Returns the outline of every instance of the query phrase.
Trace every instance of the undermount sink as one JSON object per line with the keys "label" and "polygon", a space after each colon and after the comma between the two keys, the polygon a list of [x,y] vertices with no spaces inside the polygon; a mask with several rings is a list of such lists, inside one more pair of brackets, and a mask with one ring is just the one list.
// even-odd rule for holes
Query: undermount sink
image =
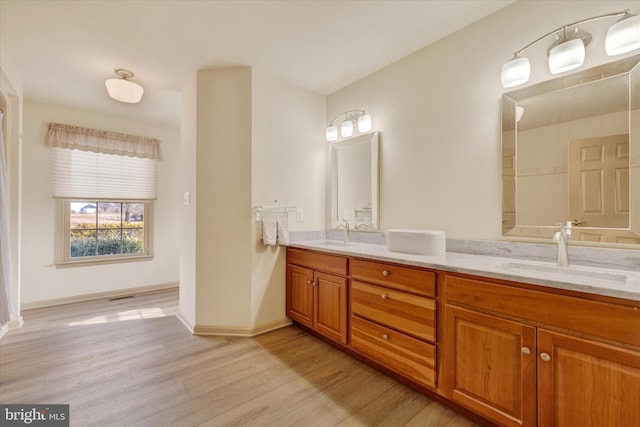
{"label": "undermount sink", "polygon": [[602,280],[623,284],[627,282],[628,276],[621,274],[611,273],[589,269],[584,269],[573,266],[563,267],[550,264],[534,264],[515,262],[510,262],[500,266],[500,268],[508,270],[525,272],[533,274],[552,275],[559,275],[579,277]]}

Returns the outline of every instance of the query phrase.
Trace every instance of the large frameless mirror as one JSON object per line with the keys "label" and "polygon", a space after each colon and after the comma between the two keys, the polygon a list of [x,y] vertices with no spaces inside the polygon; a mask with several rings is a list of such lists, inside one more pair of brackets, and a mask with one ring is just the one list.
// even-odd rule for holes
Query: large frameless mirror
{"label": "large frameless mirror", "polygon": [[608,244],[640,244],[640,54],[622,60],[504,94],[502,98],[503,232],[505,236],[551,238],[559,223],[573,222],[573,240]]}
{"label": "large frameless mirror", "polygon": [[336,228],[346,220],[349,224],[351,230],[362,231],[379,231],[378,208],[378,152],[379,136],[378,132],[372,132],[338,142],[331,145],[331,169],[330,173],[331,187],[331,197],[330,220],[331,228]]}

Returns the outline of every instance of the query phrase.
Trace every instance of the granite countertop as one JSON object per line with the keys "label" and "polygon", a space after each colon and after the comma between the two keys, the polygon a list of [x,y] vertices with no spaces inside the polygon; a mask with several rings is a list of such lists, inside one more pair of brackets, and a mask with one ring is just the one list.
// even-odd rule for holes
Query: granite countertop
{"label": "granite countertop", "polygon": [[349,256],[360,256],[375,260],[391,262],[446,271],[514,281],[542,286],[632,300],[640,302],[640,272],[581,266],[558,267],[554,263],[452,252],[447,252],[445,256],[437,257],[400,253],[388,251],[386,245],[366,243],[344,243],[340,241],[297,241],[290,243],[288,247],[310,249],[327,253]]}

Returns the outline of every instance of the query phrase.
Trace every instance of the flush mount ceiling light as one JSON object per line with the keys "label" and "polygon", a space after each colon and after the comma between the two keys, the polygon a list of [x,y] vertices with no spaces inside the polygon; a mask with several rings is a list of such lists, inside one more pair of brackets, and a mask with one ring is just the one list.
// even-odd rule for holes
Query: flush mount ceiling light
{"label": "flush mount ceiling light", "polygon": [[586,48],[590,43],[592,38],[591,34],[578,30],[577,25],[596,20],[623,15],[622,19],[612,25],[608,30],[605,41],[606,52],[610,56],[622,54],[640,48],[640,16],[631,14],[629,10],[596,16],[563,26],[548,33],[530,43],[515,53],[513,58],[503,65],[501,76],[502,85],[506,88],[520,85],[525,83],[529,80],[531,69],[529,59],[520,55],[521,53],[550,36],[555,34],[556,40],[547,50],[549,70],[553,74],[559,74],[580,67],[584,63]]}
{"label": "flush mount ceiling light", "polygon": [[345,137],[349,137],[353,135],[354,127],[355,123],[357,123],[358,130],[360,133],[370,131],[372,127],[372,120],[370,115],[363,110],[349,110],[339,115],[331,121],[329,125],[326,129],[325,135],[328,142],[332,142],[338,140],[338,130],[337,123],[342,119],[340,127],[340,136]]}
{"label": "flush mount ceiling light", "polygon": [[141,101],[144,91],[144,89],[138,84],[130,80],[135,75],[131,72],[123,69],[114,69],[115,73],[120,77],[118,78],[107,79],[105,82],[106,89],[110,97],[118,101],[126,103],[137,103]]}

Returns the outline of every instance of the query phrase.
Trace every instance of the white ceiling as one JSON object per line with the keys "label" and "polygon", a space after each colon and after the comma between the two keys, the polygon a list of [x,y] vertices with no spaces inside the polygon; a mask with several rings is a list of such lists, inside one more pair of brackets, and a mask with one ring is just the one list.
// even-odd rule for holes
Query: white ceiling
{"label": "white ceiling", "polygon": [[[24,97],[60,104],[125,115],[134,118],[180,122],[180,90],[197,69],[239,65],[252,66],[290,83],[304,87],[321,94],[328,94],[380,68],[510,4],[512,0],[424,1],[301,1],[158,1],[144,0],[44,1],[0,0],[0,40],[23,78]],[[124,68],[135,72],[134,80],[146,88],[141,104],[132,105],[119,103],[106,96],[103,80],[115,76],[113,68]]]}

